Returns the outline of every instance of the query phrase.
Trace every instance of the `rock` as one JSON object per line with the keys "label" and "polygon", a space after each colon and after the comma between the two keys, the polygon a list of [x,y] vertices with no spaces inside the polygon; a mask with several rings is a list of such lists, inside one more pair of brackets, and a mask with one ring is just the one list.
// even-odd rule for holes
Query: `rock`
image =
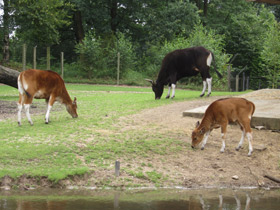
{"label": "rock", "polygon": [[263,187],[265,184],[265,182],[264,181],[259,179],[258,182],[259,187]]}
{"label": "rock", "polygon": [[237,180],[240,178],[236,175],[235,175],[231,177],[233,178],[231,179]]}
{"label": "rock", "polygon": [[263,145],[254,145],[254,150],[261,151],[263,151],[267,149],[267,147],[266,146],[262,144]]}
{"label": "rock", "polygon": [[263,126],[255,126],[256,129],[261,130],[266,128]]}

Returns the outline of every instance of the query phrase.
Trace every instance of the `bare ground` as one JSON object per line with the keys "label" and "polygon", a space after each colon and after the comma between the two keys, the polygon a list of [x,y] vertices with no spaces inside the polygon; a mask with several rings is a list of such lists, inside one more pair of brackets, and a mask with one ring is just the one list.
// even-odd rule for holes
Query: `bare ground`
{"label": "bare ground", "polygon": [[[137,129],[149,133],[158,132],[179,140],[183,142],[183,150],[173,154],[169,154],[164,157],[161,155],[154,155],[150,157],[138,157],[134,160],[121,159],[121,168],[129,166],[132,170],[142,166],[144,172],[149,169],[140,164],[147,161],[152,164],[157,172],[162,173],[163,177],[168,177],[162,184],[169,187],[179,186],[191,188],[204,187],[255,187],[259,186],[268,187],[280,187],[280,184],[272,181],[264,177],[264,175],[269,175],[280,179],[280,133],[267,130],[253,130],[253,143],[254,151],[251,157],[247,157],[248,149],[248,142],[244,141],[243,149],[239,151],[235,151],[241,136],[240,128],[234,125],[229,125],[226,144],[226,148],[224,153],[220,153],[221,141],[219,129],[213,131],[210,136],[204,151],[190,149],[191,134],[195,124],[200,119],[189,117],[183,117],[182,112],[186,110],[209,104],[219,97],[211,97],[207,98],[175,103],[160,107],[144,110],[137,114],[122,118],[117,122],[115,126],[120,128],[120,132]],[[100,186],[110,180],[112,186],[120,187],[128,185],[126,180],[130,179],[135,184],[146,186],[154,186],[149,180],[133,177],[122,170],[120,176],[117,180],[113,174],[114,168],[113,163],[111,169],[97,170],[82,177],[72,177],[66,180],[60,181],[60,186],[69,187],[73,185],[88,186]],[[0,120],[15,115],[16,104],[9,102],[4,106],[5,102],[1,102],[1,107]],[[34,184],[31,178],[22,177],[22,183],[19,179],[18,184],[29,183]],[[43,178],[39,186],[48,186],[53,185]],[[6,178],[2,180],[2,184],[8,184],[13,181]],[[41,112],[46,111],[42,107]],[[238,179],[232,179],[236,175]],[[13,112],[10,111],[12,106]]]}
{"label": "bare ground", "polygon": [[[185,143],[186,148],[181,152],[166,156],[166,161],[162,161],[161,157],[154,156],[150,158],[153,164],[157,166],[156,170],[168,176],[171,180],[173,179],[173,185],[177,185],[191,188],[198,187],[253,187],[258,186],[275,187],[279,187],[280,185],[265,178],[264,175],[269,175],[280,178],[280,146],[279,142],[280,138],[280,133],[267,130],[253,130],[253,143],[254,151],[252,157],[247,157],[248,149],[248,142],[244,141],[243,149],[235,152],[235,148],[238,144],[241,136],[241,130],[235,125],[229,125],[226,144],[226,149],[224,153],[220,153],[221,144],[220,129],[214,130],[211,134],[203,152],[199,149],[195,150],[189,149],[191,140],[191,134],[196,122],[201,119],[189,117],[182,117],[182,112],[186,110],[209,104],[219,97],[211,97],[203,99],[176,103],[143,111],[138,114],[129,117],[128,123],[133,119],[133,124],[122,124],[123,129],[144,129],[147,131],[168,133],[167,135],[175,136]],[[238,180],[231,178],[236,175]],[[167,186],[172,184],[167,182]]]}

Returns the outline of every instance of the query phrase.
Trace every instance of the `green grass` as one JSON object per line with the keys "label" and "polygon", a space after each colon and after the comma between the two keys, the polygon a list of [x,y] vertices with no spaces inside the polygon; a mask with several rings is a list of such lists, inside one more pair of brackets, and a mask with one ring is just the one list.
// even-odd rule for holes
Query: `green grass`
{"label": "green grass", "polygon": [[[0,119],[0,178],[7,175],[11,177],[15,178],[25,175],[36,177],[47,177],[52,181],[56,182],[71,175],[79,175],[102,169],[107,169],[111,167],[113,161],[117,159],[137,159],[137,157],[146,157],[150,155],[163,155],[173,152],[179,151],[182,143],[178,140],[164,137],[161,133],[147,134],[141,130],[129,130],[125,132],[119,132],[120,128],[115,126],[119,119],[128,115],[136,113],[142,110],[177,102],[191,99],[198,98],[200,91],[176,90],[176,98],[172,100],[154,100],[154,95],[150,88],[140,87],[105,86],[76,84],[67,84],[67,88],[72,98],[76,95],[78,106],[78,118],[74,119],[68,114],[64,108],[60,111],[51,112],[50,118],[52,122],[48,125],[44,124],[44,114],[33,115],[31,110],[31,116],[35,126],[30,126],[23,113],[22,127],[17,127],[16,116],[9,119]],[[18,93],[16,89],[8,86],[0,85],[0,100],[11,101],[18,101]],[[140,178],[150,179],[153,183],[158,183],[162,176],[151,168],[150,172],[145,174],[139,170],[136,175]],[[218,92],[213,92],[213,95],[234,95],[238,93]],[[59,103],[53,106],[61,106]],[[44,104],[44,99],[40,101]]]}

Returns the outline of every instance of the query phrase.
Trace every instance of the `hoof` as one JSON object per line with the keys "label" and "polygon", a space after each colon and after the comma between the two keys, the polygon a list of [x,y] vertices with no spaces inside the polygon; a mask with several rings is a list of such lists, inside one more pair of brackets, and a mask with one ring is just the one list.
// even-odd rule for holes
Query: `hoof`
{"label": "hoof", "polygon": [[235,150],[238,151],[240,150],[240,147],[236,147]]}
{"label": "hoof", "polygon": [[224,150],[220,150],[220,153],[224,153]]}
{"label": "hoof", "polygon": [[170,97],[171,96],[166,96],[166,99],[169,99]]}
{"label": "hoof", "polygon": [[206,97],[208,97],[212,94],[210,93],[206,95],[208,96]]}
{"label": "hoof", "polygon": [[170,98],[173,99],[176,97],[174,96],[172,97]]}
{"label": "hoof", "polygon": [[200,97],[202,97],[206,94],[201,94]]}
{"label": "hoof", "polygon": [[18,126],[21,126],[21,124],[22,123],[18,122]]}
{"label": "hoof", "polygon": [[204,147],[201,147],[201,150],[204,150]]}
{"label": "hoof", "polygon": [[251,157],[252,153],[252,152],[251,150],[248,154],[248,157]]}
{"label": "hoof", "polygon": [[45,124],[49,124],[49,122],[45,122]]}

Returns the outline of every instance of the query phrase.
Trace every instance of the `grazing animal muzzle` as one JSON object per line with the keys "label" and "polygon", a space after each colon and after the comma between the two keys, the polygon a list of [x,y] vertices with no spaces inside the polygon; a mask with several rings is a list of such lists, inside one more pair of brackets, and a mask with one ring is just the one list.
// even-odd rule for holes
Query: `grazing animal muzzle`
{"label": "grazing animal muzzle", "polygon": [[148,79],[144,79],[147,81],[151,83],[152,85],[152,89],[155,94],[155,98],[156,100],[160,99],[163,93],[164,87],[163,85],[158,85],[160,84],[153,82],[155,81]]}

